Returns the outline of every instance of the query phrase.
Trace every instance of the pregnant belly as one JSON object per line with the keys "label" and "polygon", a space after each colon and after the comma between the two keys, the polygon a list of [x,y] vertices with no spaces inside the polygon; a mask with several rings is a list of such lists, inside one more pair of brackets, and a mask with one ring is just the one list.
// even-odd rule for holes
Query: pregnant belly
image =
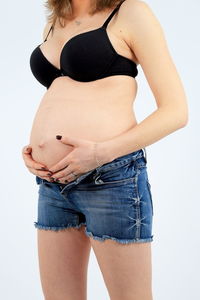
{"label": "pregnant belly", "polygon": [[81,82],[79,89],[75,88],[72,84],[67,84],[68,81],[63,82],[63,78],[56,79],[50,88],[43,97],[36,113],[33,123],[30,135],[30,144],[32,148],[32,156],[34,160],[43,164],[50,168],[63,158],[73,150],[73,146],[64,144],[60,141],[56,139],[56,135],[69,136],[97,142],[105,141],[123,133],[137,124],[133,113],[132,104],[133,99],[128,95],[120,95],[119,91],[113,95],[114,90],[110,88],[102,96],[102,90],[97,87],[93,90],[90,85],[89,93],[86,82],[83,88]]}

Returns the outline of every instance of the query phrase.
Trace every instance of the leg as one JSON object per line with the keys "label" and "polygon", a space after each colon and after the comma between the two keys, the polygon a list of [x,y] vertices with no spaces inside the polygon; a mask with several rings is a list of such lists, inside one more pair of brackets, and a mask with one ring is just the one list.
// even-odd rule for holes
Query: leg
{"label": "leg", "polygon": [[121,244],[114,241],[108,239],[103,242],[90,238],[93,249],[95,254],[111,299],[112,300],[153,300],[152,294],[151,281],[152,283],[151,266],[151,242],[139,243]]}
{"label": "leg", "polygon": [[40,274],[41,282],[44,295],[46,300],[86,300],[87,284],[87,270],[90,251],[91,247],[89,239],[83,232],[85,226],[81,226],[80,228],[69,228],[57,231],[49,230],[37,229],[38,243],[38,250]]}
{"label": "leg", "polygon": [[112,177],[102,173],[101,178],[105,183],[99,182],[98,190],[94,196],[94,200],[90,206],[94,209],[90,209],[90,213],[85,212],[87,219],[87,232],[99,265],[110,296],[111,300],[153,300],[151,283],[152,279],[151,250],[151,242],[153,239],[152,230],[153,208],[150,187],[148,183],[148,178],[145,166],[142,161],[138,167],[137,172],[133,178],[134,181],[122,183],[117,186]]}
{"label": "leg", "polygon": [[[38,219],[37,226],[55,226],[57,227],[69,224],[80,224],[85,221],[87,225],[86,234],[90,236],[90,242],[92,245],[105,281],[111,300],[152,300],[151,285],[151,253],[150,243],[144,243],[152,240],[152,205],[150,189],[147,183],[147,179],[146,167],[142,158],[138,158],[133,164],[126,164],[126,167],[115,165],[119,169],[104,171],[100,168],[100,177],[96,178],[94,183],[79,183],[76,188],[72,193],[66,193],[65,197],[67,201],[63,201],[57,191],[57,186],[48,183],[40,186],[39,194],[40,196],[39,200]],[[84,280],[84,268],[88,263],[88,259],[83,267],[83,259],[84,251],[82,250],[74,255],[74,252],[80,249],[80,237],[75,240],[75,234],[66,236],[67,243],[63,234],[59,239],[58,233],[53,232],[45,238],[43,243],[49,253],[46,259],[43,246],[39,238],[40,248],[39,246],[41,275],[43,287],[49,297],[45,300],[83,300],[81,289],[79,282],[81,278]],[[100,239],[109,238],[104,242],[93,239],[91,235],[95,238]],[[110,238],[120,239],[123,244],[117,242],[109,239]],[[49,250],[49,245],[53,245],[53,250]],[[52,267],[48,265],[52,260],[54,264],[51,263]],[[72,288],[68,289],[71,282]],[[79,272],[76,271],[79,266]]]}

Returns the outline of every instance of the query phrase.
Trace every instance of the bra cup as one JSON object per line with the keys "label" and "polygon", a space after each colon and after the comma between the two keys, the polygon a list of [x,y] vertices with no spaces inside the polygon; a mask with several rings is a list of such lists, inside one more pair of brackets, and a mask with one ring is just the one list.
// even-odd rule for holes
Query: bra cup
{"label": "bra cup", "polygon": [[82,35],[73,40],[68,42],[66,46],[63,49],[61,57],[61,66],[64,74],[69,74],[69,76],[78,80],[84,81],[88,81],[96,79],[107,70],[117,56],[116,54],[111,51],[110,46],[107,42],[106,38],[102,31],[97,32],[92,32],[86,35]]}
{"label": "bra cup", "polygon": [[55,78],[56,78],[60,75],[50,63],[46,60],[44,58],[41,54],[41,53],[38,47],[36,48],[35,48],[30,57],[30,67],[33,74],[41,84],[48,88],[51,84]]}

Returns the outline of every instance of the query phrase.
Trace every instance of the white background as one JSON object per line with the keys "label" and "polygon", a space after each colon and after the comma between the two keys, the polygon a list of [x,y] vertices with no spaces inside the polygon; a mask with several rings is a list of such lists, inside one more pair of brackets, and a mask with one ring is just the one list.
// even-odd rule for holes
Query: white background
{"label": "white background", "polygon": [[[183,300],[200,299],[199,280],[200,261],[199,257],[200,249],[199,219],[200,215],[199,154],[199,116],[200,112],[199,85],[200,59],[199,61],[200,46],[199,35],[200,21],[199,17],[200,9],[199,1],[195,0],[187,1],[173,0],[163,1],[149,0],[148,3],[159,20],[164,30],[170,51],[184,85],[188,100],[189,108],[189,121],[187,126],[171,134],[146,148],[147,152],[149,179],[151,183],[154,207],[154,222],[153,227],[154,239],[152,243],[153,287],[154,300]],[[24,165],[21,154],[22,147],[28,143],[32,122],[41,98],[46,89],[36,81],[29,68],[29,57],[34,48],[42,42],[42,33],[45,23],[45,9],[42,1],[22,1],[1,2],[0,35],[1,39],[0,72],[1,72],[0,89],[1,113],[0,117],[1,139],[1,201],[0,218],[1,222],[0,231],[1,242],[0,269],[0,298],[6,300],[16,299],[23,300],[43,300],[40,282],[38,265],[36,231],[32,223],[36,220],[37,206],[37,188],[34,176],[28,171]],[[141,68],[139,66],[138,85],[138,92],[135,107],[138,123],[142,120],[156,108],[155,101]],[[109,299],[100,270],[93,252],[91,251],[88,276],[88,300],[105,300]]]}

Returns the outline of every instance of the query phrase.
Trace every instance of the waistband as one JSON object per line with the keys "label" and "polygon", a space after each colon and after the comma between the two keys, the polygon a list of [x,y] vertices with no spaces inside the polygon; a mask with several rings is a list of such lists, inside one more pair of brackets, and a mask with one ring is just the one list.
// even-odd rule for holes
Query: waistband
{"label": "waistband", "polygon": [[144,158],[146,163],[147,163],[147,158],[146,149],[144,148],[142,148],[138,150],[122,156],[118,157],[112,161],[104,164],[101,166],[96,168],[97,171],[105,171],[115,168],[113,167],[118,167],[124,165],[129,162],[134,161],[142,157]]}

